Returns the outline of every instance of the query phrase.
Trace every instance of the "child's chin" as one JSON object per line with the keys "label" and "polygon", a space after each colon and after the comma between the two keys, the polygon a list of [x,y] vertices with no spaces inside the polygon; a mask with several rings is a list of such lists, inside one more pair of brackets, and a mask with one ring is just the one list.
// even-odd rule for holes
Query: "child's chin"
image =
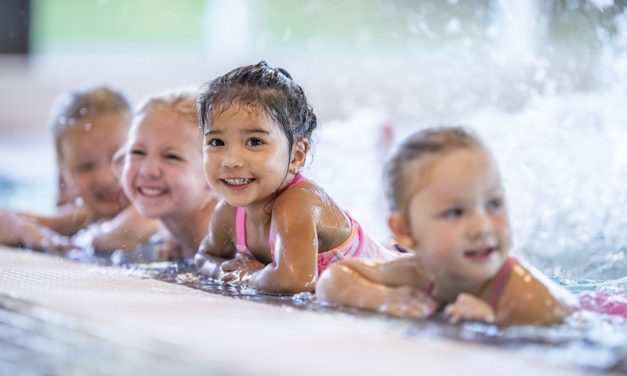
{"label": "child's chin", "polygon": [[241,200],[225,198],[224,200],[231,206],[234,207],[244,207],[248,205],[248,202]]}

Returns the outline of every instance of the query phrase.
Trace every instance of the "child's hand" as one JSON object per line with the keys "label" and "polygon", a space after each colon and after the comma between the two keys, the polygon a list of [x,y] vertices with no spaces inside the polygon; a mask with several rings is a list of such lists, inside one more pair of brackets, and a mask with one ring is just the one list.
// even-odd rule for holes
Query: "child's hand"
{"label": "child's hand", "polygon": [[437,303],[431,298],[418,289],[406,286],[393,288],[386,301],[379,309],[379,311],[396,317],[405,318],[410,318],[423,319],[432,315],[437,310]]}
{"label": "child's hand", "polygon": [[155,246],[154,255],[155,261],[159,262],[164,261],[175,261],[184,259],[181,249],[178,244],[174,239],[170,237],[166,237],[162,242]]}
{"label": "child's hand", "polygon": [[43,226],[37,224],[28,220],[24,219],[20,224],[21,231],[20,244],[25,247],[33,250],[54,253],[64,253],[76,247],[68,237],[59,235],[59,234]]}
{"label": "child's hand", "polygon": [[447,305],[444,311],[444,314],[449,317],[449,321],[455,324],[462,320],[477,321],[481,321],[489,323],[494,323],[495,319],[495,313],[491,306],[487,302],[472,295],[464,293],[461,293],[457,298],[455,302]]}
{"label": "child's hand", "polygon": [[238,284],[242,284],[246,282],[254,272],[264,268],[263,264],[256,260],[253,256],[246,253],[238,252],[235,258],[221,264],[221,272],[220,281]]}

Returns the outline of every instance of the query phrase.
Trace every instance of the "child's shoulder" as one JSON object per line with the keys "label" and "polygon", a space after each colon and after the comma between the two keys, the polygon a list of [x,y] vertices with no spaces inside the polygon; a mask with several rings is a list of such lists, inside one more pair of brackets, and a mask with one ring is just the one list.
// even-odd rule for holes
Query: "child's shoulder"
{"label": "child's shoulder", "polygon": [[336,206],[336,204],[323,188],[313,181],[308,179],[304,179],[289,187],[280,194],[277,198],[274,204],[273,210],[293,210],[297,208],[301,211],[317,207],[332,206]]}

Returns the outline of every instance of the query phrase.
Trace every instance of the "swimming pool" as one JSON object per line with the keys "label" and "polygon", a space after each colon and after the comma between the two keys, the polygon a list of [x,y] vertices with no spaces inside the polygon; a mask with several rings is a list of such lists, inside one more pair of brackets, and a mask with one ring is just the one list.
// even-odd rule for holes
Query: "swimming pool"
{"label": "swimming pool", "polygon": [[[455,64],[443,73],[437,70],[438,61],[420,60],[418,66],[436,76],[429,81],[425,74],[407,77],[413,81],[410,90],[403,86],[405,77],[390,80],[379,95],[391,97],[396,113],[384,105],[361,108],[349,99],[349,116],[323,122],[315,141],[314,155],[305,174],[322,186],[378,239],[385,241],[389,235],[385,225],[386,210],[380,182],[380,170],[392,133],[397,141],[410,131],[442,121],[471,125],[493,151],[501,167],[510,208],[515,243],[513,253],[525,259],[576,294],[601,293],[616,297],[621,304],[627,287],[627,188],[627,61],[624,51],[601,56],[598,65],[583,66],[584,73],[552,68],[542,59],[505,66],[503,62],[492,65],[456,63],[479,76],[458,73],[451,78],[449,89],[440,84],[447,74],[463,70]],[[167,373],[186,364],[184,353],[168,357],[167,349],[142,346],[145,338],[112,337],[99,332],[100,319],[110,325],[118,319],[115,313],[80,326],[80,309],[67,313],[61,303],[46,300],[46,284],[41,282],[32,300],[17,300],[15,296],[28,296],[30,276],[22,273],[35,263],[50,264],[56,274],[42,281],[55,284],[60,298],[77,291],[67,271],[76,266],[10,255],[21,260],[4,274],[22,278],[23,290],[7,290],[7,281],[0,280],[0,291],[20,291],[19,295],[2,295],[2,321],[10,336],[2,338],[0,355],[9,354],[22,339],[14,328],[16,321],[28,328],[26,340],[36,343],[15,356],[42,355],[37,331],[58,351],[41,359],[61,360],[64,371],[76,365],[69,361],[79,347],[94,347],[93,355],[86,351],[75,357],[88,366],[92,355],[102,362],[120,361],[120,353],[129,354],[124,364],[135,364],[136,369]],[[386,329],[393,328],[411,342],[403,350],[414,349],[411,341],[437,343],[445,337],[472,344],[478,343],[529,354],[532,363],[539,359],[578,370],[626,372],[627,326],[624,317],[588,313],[553,328],[514,327],[505,329],[470,323],[453,327],[438,320],[422,323],[400,321],[348,310],[351,322],[363,320],[368,323],[383,321]],[[0,134],[0,205],[41,212],[52,211],[55,171],[51,140],[44,134],[22,134]],[[193,294],[183,287],[210,293],[194,297],[210,300],[221,294],[280,308],[282,320],[301,320],[300,310],[320,312],[323,316],[312,319],[340,332],[345,321],[327,321],[324,316],[334,310],[320,305],[305,294],[293,298],[268,296],[217,285],[171,263],[112,269],[110,284],[119,279],[134,285],[128,275],[165,280],[178,288],[147,284],[151,289]],[[174,296],[163,295],[152,304],[173,314],[185,315],[185,307],[170,303]],[[168,321],[169,346],[186,346],[186,333],[177,332],[176,322]],[[236,314],[248,317],[253,324],[246,327],[254,332],[255,315],[268,313],[267,305],[249,306]],[[107,296],[116,304],[143,298],[140,291],[132,295]],[[351,345],[363,339],[358,331],[340,339]],[[479,366],[466,359],[455,370]],[[66,338],[62,334],[75,324],[80,327]],[[372,65],[385,67],[378,74],[387,74],[387,65],[375,60]],[[219,307],[228,306],[235,299],[220,300]],[[81,277],[95,270],[83,265]],[[197,357],[190,361],[192,374],[197,364]],[[216,314],[220,325],[229,320]],[[90,303],[95,297],[83,296]],[[193,334],[200,344],[200,334]],[[272,334],[263,330],[255,333]],[[103,275],[110,273],[97,269]]]}
{"label": "swimming pool", "polygon": [[[500,163],[510,203],[516,244],[513,253],[527,259],[576,294],[601,292],[613,295],[627,290],[624,228],[627,220],[619,208],[625,206],[626,195],[622,183],[626,176],[627,160],[623,149],[627,115],[605,109],[608,102],[625,93],[608,92],[604,94],[591,93],[562,97],[534,98],[523,112],[513,113],[493,111],[477,112],[469,122],[493,150]],[[626,372],[627,325],[625,316],[588,313],[574,317],[563,325],[549,328],[519,327],[505,328],[473,323],[456,326],[448,325],[440,318],[427,322],[401,322],[402,337],[421,342],[425,338],[445,338],[515,350],[548,363],[563,366],[574,366],[581,370]],[[355,111],[352,117],[323,125],[316,141],[315,155],[306,174],[321,185],[381,240],[386,240],[385,211],[379,176],[387,144],[381,141],[387,130],[386,119],[380,111],[368,110]],[[14,155],[13,169],[3,169],[5,201],[16,207],[28,209],[49,208],[53,195],[54,169],[40,170],[41,161],[49,159],[51,151],[46,139],[34,140],[23,138],[10,140],[10,153],[29,155],[31,159],[22,160]],[[292,297],[270,296],[218,284],[196,274],[187,265],[167,264],[126,265],[125,272],[136,277],[160,280],[209,293],[291,309],[328,313],[335,309],[322,306],[306,293]],[[69,341],[92,343],[106,362],[128,352],[144,360],[134,364],[141,369],[149,364],[161,364],[163,369],[176,368],[181,359],[163,357],[162,353],[127,348],[114,340],[110,352],[103,352],[110,341],[79,330]],[[15,302],[5,297],[3,314],[18,318],[35,308],[11,308]],[[352,310],[342,310],[352,316],[366,320],[381,320],[380,316]],[[399,124],[394,129],[397,139],[417,127]],[[39,317],[27,316],[47,332],[61,330],[40,321]],[[71,342],[56,358],[51,355],[51,362],[78,345]],[[95,262],[90,255],[83,260]],[[359,138],[359,143],[345,142]],[[18,356],[28,356],[32,349]]]}

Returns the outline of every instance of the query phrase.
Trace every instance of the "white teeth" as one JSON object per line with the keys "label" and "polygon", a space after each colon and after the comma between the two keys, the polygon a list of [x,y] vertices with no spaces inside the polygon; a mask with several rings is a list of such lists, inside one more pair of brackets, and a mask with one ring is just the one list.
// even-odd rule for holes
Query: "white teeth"
{"label": "white teeth", "polygon": [[142,194],[146,196],[156,196],[160,195],[164,193],[164,191],[163,189],[155,188],[145,188],[145,187],[140,189]]}
{"label": "white teeth", "polygon": [[245,178],[238,178],[236,179],[223,179],[228,185],[237,186],[239,186],[247,184],[251,182],[253,180],[249,178],[243,179]]}

